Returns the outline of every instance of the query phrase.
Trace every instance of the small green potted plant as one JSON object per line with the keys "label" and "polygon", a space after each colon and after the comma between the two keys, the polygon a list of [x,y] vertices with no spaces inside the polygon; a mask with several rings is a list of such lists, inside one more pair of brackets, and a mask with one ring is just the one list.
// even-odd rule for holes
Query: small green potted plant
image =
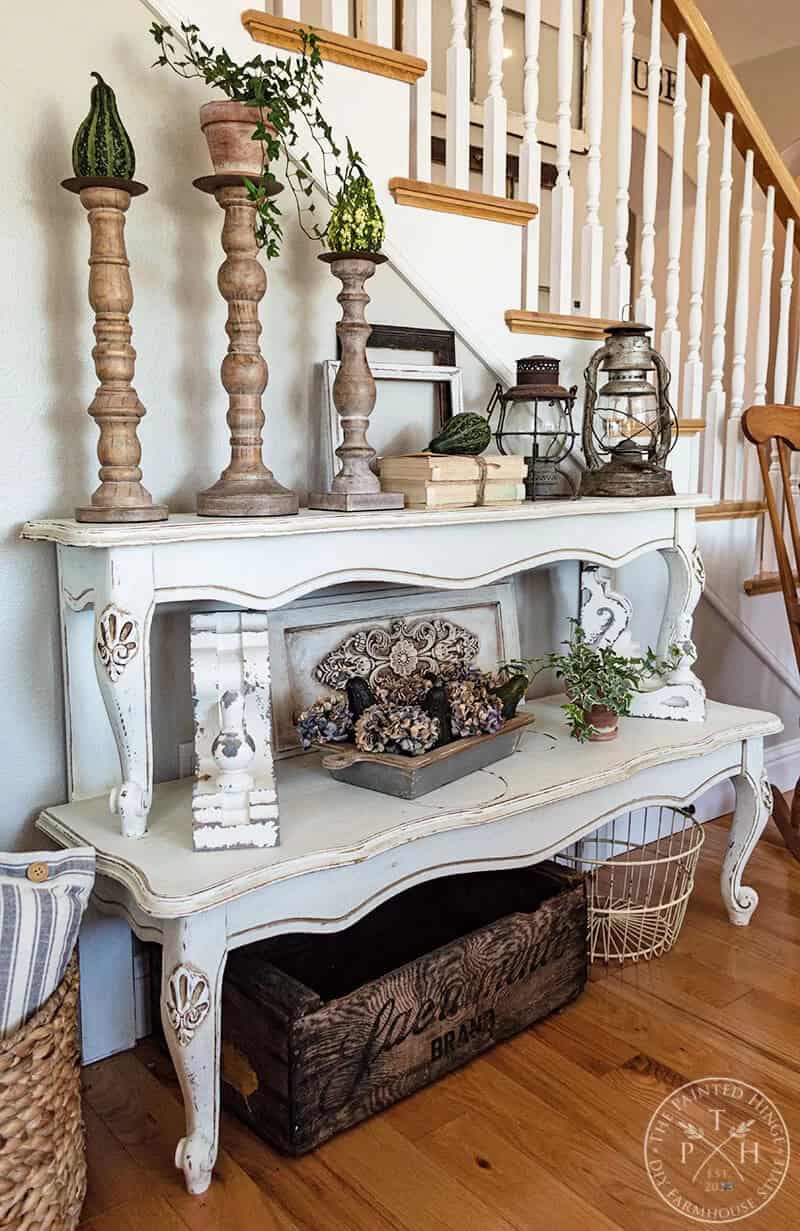
{"label": "small green potted plant", "polygon": [[[301,136],[310,137],[320,154],[321,169],[319,186],[334,211],[355,192],[356,181],[362,195],[369,184],[360,158],[348,140],[344,165],[331,127],[321,111],[322,62],[317,39],[312,31],[300,30],[303,53],[294,59],[256,56],[240,65],[222,48],[218,50],[204,42],[196,25],[181,24],[181,49],[170,26],[154,23],[150,29],[159,51],[155,66],[166,66],[185,79],[199,78],[225,96],[224,100],[208,102],[200,110],[201,124],[216,175],[241,175],[257,208],[256,239],[268,258],[279,255],[282,240],[281,211],[274,199],[280,187],[272,168],[282,161],[282,173],[292,192],[301,228],[308,237],[323,241],[332,225],[318,226],[310,218],[316,209],[313,197],[315,179],[309,155],[297,153]],[[364,241],[375,245],[377,232],[373,220],[364,233]],[[339,234],[343,234],[343,224],[337,224]]]}
{"label": "small green potted plant", "polygon": [[656,674],[662,674],[672,668],[679,651],[674,646],[667,660],[660,660],[650,648],[643,657],[630,657],[620,654],[611,646],[595,646],[588,642],[579,621],[571,620],[570,638],[563,642],[566,652],[548,654],[540,658],[509,665],[529,670],[531,679],[544,670],[553,670],[557,678],[563,682],[568,701],[563,705],[571,735],[579,741],[605,741],[617,738],[619,717],[629,715],[632,700],[647,679]]}

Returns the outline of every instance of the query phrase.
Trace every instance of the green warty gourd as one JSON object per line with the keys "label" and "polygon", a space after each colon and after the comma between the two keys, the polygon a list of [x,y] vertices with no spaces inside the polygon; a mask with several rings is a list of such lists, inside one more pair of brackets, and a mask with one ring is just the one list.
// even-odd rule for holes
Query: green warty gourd
{"label": "green warty gourd", "polygon": [[113,89],[103,80],[99,73],[92,72],[96,82],[91,91],[90,111],[78,129],[72,146],[72,164],[75,175],[83,177],[115,177],[129,180],[133,178],[135,167],[135,155],[132,143],[120,118]]}
{"label": "green warty gourd", "polygon": [[371,179],[364,175],[357,175],[341,188],[333,208],[327,234],[328,246],[332,252],[379,252],[385,236],[385,226],[383,216],[377,204]]}
{"label": "green warty gourd", "polygon": [[438,454],[461,455],[478,455],[486,449],[491,439],[491,429],[485,417],[473,412],[462,412],[449,420],[441,432],[431,440],[427,447],[427,451]]}

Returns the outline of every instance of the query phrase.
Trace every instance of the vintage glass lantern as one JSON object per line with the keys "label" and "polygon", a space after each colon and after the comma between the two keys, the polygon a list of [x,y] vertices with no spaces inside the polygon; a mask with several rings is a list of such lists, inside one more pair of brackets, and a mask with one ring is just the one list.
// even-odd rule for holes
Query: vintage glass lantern
{"label": "vintage glass lantern", "polygon": [[505,391],[498,383],[486,410],[490,422],[495,409],[500,409],[494,435],[499,452],[505,455],[514,454],[524,456],[526,463],[525,492],[528,500],[570,497],[574,495],[573,482],[560,466],[572,451],[577,434],[573,425],[572,413],[578,386],[567,389],[559,384],[559,360],[545,356],[535,355],[517,360],[517,384]]}
{"label": "vintage glass lantern", "polygon": [[[665,468],[665,461],[677,438],[677,418],[667,396],[670,376],[663,358],[650,344],[651,327],[642,324],[627,323],[609,327],[605,344],[593,355],[585,372],[586,386],[582,442],[587,469],[581,480],[581,496],[637,496],[674,494],[671,472]],[[601,373],[604,378],[598,390],[598,379]]]}

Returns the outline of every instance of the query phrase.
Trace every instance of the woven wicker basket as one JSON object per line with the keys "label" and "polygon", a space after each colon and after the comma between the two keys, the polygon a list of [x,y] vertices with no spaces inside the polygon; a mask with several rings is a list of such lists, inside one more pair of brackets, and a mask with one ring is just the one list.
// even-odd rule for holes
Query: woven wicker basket
{"label": "woven wicker basket", "polygon": [[77,1014],[79,981],[77,959],[73,956],[62,984],[39,1011],[16,1033],[0,1042],[0,1228],[16,1231],[72,1231],[77,1227],[86,1190],[85,1130],[82,1116]]}

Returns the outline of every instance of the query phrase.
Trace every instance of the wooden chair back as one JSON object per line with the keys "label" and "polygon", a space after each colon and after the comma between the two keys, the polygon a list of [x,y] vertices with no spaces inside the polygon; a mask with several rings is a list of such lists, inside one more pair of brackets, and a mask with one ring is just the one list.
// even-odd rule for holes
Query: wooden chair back
{"label": "wooden chair back", "polygon": [[[800,605],[796,579],[800,574],[800,529],[790,484],[790,452],[800,451],[800,407],[783,405],[760,405],[751,407],[742,415],[742,426],[745,437],[756,446],[777,560],[779,577],[791,636],[798,667],[800,672]],[[781,482],[781,501],[779,505],[770,477],[770,466],[774,444],[776,448]],[[787,535],[781,519],[781,504],[785,511],[788,536],[791,540],[793,561],[787,548]]]}

